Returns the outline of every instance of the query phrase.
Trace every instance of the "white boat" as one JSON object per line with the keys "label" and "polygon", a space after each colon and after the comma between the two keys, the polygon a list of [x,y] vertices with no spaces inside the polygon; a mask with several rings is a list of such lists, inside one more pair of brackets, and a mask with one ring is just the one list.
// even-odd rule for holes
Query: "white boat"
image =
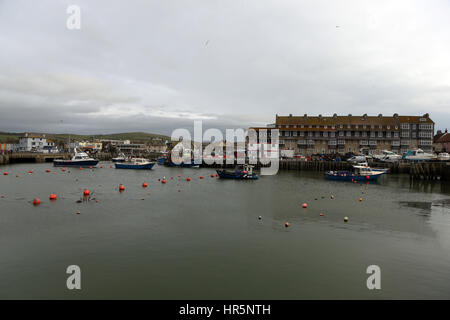
{"label": "white boat", "polygon": [[413,150],[410,150],[404,154],[403,153],[402,159],[410,161],[426,161],[435,160],[436,158],[436,156],[432,154],[428,153],[426,153],[421,149],[417,149]]}
{"label": "white boat", "polygon": [[115,162],[123,162],[127,161],[127,158],[124,153],[121,153],[117,156],[119,157],[112,158],[112,161]]}
{"label": "white boat", "polygon": [[388,162],[396,162],[400,160],[401,160],[402,156],[391,151],[387,150],[382,150],[382,153],[378,155],[374,155],[374,158],[379,161]]}
{"label": "white boat", "polygon": [[82,152],[78,152],[76,148],[74,150],[75,153],[71,160],[62,160],[58,159],[53,161],[54,166],[57,167],[94,167],[98,164],[99,160],[94,159],[90,157],[86,153]]}
{"label": "white boat", "polygon": [[437,157],[437,160],[442,161],[450,161],[450,154],[448,153],[439,153]]}

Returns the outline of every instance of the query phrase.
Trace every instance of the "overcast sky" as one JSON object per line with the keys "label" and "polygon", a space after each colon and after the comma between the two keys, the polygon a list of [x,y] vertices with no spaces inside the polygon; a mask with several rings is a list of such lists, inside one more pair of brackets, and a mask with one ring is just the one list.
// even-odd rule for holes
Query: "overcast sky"
{"label": "overcast sky", "polygon": [[[187,0],[129,1],[99,0],[0,0],[0,131],[27,131],[97,133],[140,131],[169,134],[176,128],[192,126],[193,120],[202,119],[205,127],[247,127],[274,122],[275,114],[317,115],[348,114],[422,114],[428,112],[439,128],[450,127],[450,1],[374,0],[337,1],[233,0]],[[66,9],[71,3],[81,7],[81,30],[68,30]]]}

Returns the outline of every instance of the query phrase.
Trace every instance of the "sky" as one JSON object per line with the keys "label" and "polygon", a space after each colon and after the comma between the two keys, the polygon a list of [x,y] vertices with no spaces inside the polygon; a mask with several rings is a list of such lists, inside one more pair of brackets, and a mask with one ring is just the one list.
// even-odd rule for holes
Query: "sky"
{"label": "sky", "polygon": [[[92,134],[142,131],[170,135],[175,128],[192,128],[194,120],[202,120],[204,128],[245,128],[273,123],[276,115],[317,115],[348,114],[391,115],[395,113],[413,115],[428,113],[436,123],[436,129],[450,128],[450,1],[378,0],[303,1],[299,0],[221,0],[158,0],[69,0],[0,0],[0,131],[17,132],[88,133]],[[81,29],[69,30],[66,25],[68,5],[77,5],[81,11]]]}

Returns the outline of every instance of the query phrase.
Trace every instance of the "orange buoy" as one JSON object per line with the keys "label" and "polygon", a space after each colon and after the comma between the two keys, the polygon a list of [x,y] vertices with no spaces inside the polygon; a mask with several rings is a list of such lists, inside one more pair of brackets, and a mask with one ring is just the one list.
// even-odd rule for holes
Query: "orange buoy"
{"label": "orange buoy", "polygon": [[46,169],[47,174],[48,173],[51,172],[50,169]]}
{"label": "orange buoy", "polygon": [[57,200],[57,195],[55,194],[50,194],[49,199],[52,200]]}
{"label": "orange buoy", "polygon": [[307,204],[305,203],[303,203],[302,206],[302,208],[307,208]]}
{"label": "orange buoy", "polygon": [[286,229],[287,228],[290,226],[289,222],[286,222],[285,225]]}
{"label": "orange buoy", "polygon": [[191,181],[191,179],[192,178],[188,177],[187,176],[186,181]]}
{"label": "orange buoy", "polygon": [[27,173],[32,174],[34,172],[31,170]]}
{"label": "orange buoy", "polygon": [[362,202],[363,200],[363,198],[360,198],[359,201]]}
{"label": "orange buoy", "polygon": [[162,179],[161,182],[161,183],[165,184],[166,183],[166,179]]}
{"label": "orange buoy", "polygon": [[32,201],[33,205],[37,205],[41,204],[41,200],[38,198],[36,198]]}
{"label": "orange buoy", "polygon": [[204,179],[204,176],[200,176],[200,179]]}
{"label": "orange buoy", "polygon": [[83,191],[83,195],[85,196],[89,196],[90,194],[90,190],[86,189]]}
{"label": "orange buoy", "polygon": [[148,185],[145,181],[142,185],[143,188],[147,188],[148,186]]}
{"label": "orange buoy", "polygon": [[4,172],[3,175],[5,175],[5,176],[10,174],[8,172]]}
{"label": "orange buoy", "polygon": [[83,170],[83,168],[81,167],[79,167],[79,170]]}
{"label": "orange buoy", "polygon": [[119,191],[124,191],[125,189],[126,188],[122,185],[119,185]]}

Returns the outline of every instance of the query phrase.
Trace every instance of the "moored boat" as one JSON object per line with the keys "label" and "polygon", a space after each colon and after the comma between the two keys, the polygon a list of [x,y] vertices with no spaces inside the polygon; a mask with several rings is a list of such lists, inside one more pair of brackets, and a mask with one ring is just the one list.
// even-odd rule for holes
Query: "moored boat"
{"label": "moored boat", "polygon": [[87,153],[82,152],[78,152],[75,148],[75,153],[71,160],[67,160],[57,159],[53,161],[53,165],[56,167],[94,167],[98,164],[99,160],[89,157]]}
{"label": "moored boat", "polygon": [[127,161],[127,158],[124,153],[121,153],[117,156],[119,157],[112,158],[112,162],[119,163],[119,162],[123,162]]}
{"label": "moored boat", "polygon": [[417,149],[413,150],[410,150],[404,154],[403,153],[402,159],[410,161],[426,161],[435,160],[436,158],[436,156],[432,154],[428,153],[426,153],[421,149]]}
{"label": "moored boat", "polygon": [[256,175],[253,171],[253,166],[247,165],[243,165],[242,168],[239,168],[234,171],[224,170],[216,170],[216,171],[220,178],[227,179],[240,179],[238,180],[258,179],[258,175]]}
{"label": "moored boat", "polygon": [[347,181],[375,181],[386,172],[380,171],[376,171],[367,166],[361,166],[355,165],[357,166],[353,166],[354,171],[327,171],[325,174],[326,178],[330,180]]}
{"label": "moored boat", "polygon": [[[194,168],[199,168],[200,166],[200,165],[195,163],[193,158],[191,161],[186,163],[187,162],[182,162],[178,164],[171,161],[170,157],[169,157],[165,159],[164,160],[163,164],[166,166],[173,167]],[[160,163],[160,160],[158,160],[158,163]]]}
{"label": "moored boat", "polygon": [[143,158],[134,158],[129,161],[119,163],[115,163],[115,168],[118,169],[133,169],[144,170],[148,170],[152,169],[155,164],[156,163]]}

